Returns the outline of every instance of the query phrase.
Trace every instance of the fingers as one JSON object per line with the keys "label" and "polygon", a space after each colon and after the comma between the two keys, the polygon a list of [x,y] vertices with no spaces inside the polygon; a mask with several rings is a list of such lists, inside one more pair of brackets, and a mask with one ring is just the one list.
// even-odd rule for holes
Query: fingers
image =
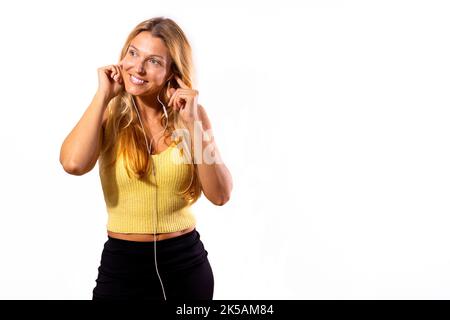
{"label": "fingers", "polygon": [[184,89],[188,89],[189,87],[176,75],[175,74],[175,78],[180,87]]}
{"label": "fingers", "polygon": [[168,106],[170,106],[171,102],[175,92],[176,92],[176,89],[172,88],[169,89],[168,97],[169,99]]}
{"label": "fingers", "polygon": [[121,83],[122,78],[121,74],[121,70],[120,70],[119,66],[115,66],[116,71],[115,80],[120,83]]}
{"label": "fingers", "polygon": [[119,78],[119,83],[121,83],[122,85],[123,81],[122,72],[123,67],[121,63],[117,65],[117,67]]}
{"label": "fingers", "polygon": [[114,70],[112,66],[110,65],[111,66],[106,66],[102,68],[103,72],[109,77],[112,78],[114,74]]}
{"label": "fingers", "polygon": [[117,70],[117,67],[113,65],[112,68],[112,72],[111,77],[115,80],[117,81],[118,74]]}
{"label": "fingers", "polygon": [[183,90],[178,89],[172,96],[169,101],[168,106],[173,106],[173,109],[177,111],[181,110],[179,109],[183,110],[185,106],[186,105],[182,103],[182,100],[186,102],[191,96],[189,93],[183,92]]}
{"label": "fingers", "polygon": [[120,67],[117,65],[112,65],[111,68],[111,73],[110,77],[115,81],[119,83],[122,83],[122,79]]}
{"label": "fingers", "polygon": [[174,110],[178,111],[179,110],[184,106],[181,103],[181,97],[184,97],[182,90],[178,89],[177,89],[169,101],[168,106],[173,106]]}
{"label": "fingers", "polygon": [[[171,97],[168,103],[168,106],[173,106],[171,105],[175,102],[173,101],[176,101],[176,97],[179,91],[174,89],[173,88],[174,92],[171,95]],[[174,109],[176,110],[176,105],[174,105]]]}
{"label": "fingers", "polygon": [[[183,110],[185,108],[187,99],[191,96],[182,92],[180,92],[177,97],[176,103],[178,110]],[[181,102],[184,101],[184,104]]]}
{"label": "fingers", "polygon": [[180,88],[176,89],[172,88],[169,91],[170,101],[169,99],[168,106],[174,105],[173,106],[176,111],[177,110],[184,107],[183,106],[181,102],[181,99],[179,99],[180,95],[186,94],[191,89],[176,75],[175,74],[175,78]]}

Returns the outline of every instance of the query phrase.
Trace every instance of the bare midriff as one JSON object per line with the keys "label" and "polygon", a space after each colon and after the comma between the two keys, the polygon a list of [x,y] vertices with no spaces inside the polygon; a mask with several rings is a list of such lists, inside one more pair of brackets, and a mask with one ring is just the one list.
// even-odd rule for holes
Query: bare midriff
{"label": "bare midriff", "polygon": [[163,233],[157,233],[155,238],[154,234],[146,234],[124,233],[118,233],[107,230],[108,236],[118,239],[131,241],[144,242],[150,242],[163,240],[172,238],[177,237],[190,232],[194,230],[195,226],[177,232]]}

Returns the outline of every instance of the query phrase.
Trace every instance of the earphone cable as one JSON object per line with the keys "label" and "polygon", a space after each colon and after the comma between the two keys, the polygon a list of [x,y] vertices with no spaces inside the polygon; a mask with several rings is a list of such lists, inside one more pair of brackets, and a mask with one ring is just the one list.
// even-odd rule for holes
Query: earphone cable
{"label": "earphone cable", "polygon": [[[159,272],[157,264],[156,247],[156,243],[157,215],[157,203],[158,199],[157,194],[157,189],[158,187],[156,177],[155,163],[153,160],[152,167],[152,173],[154,177],[155,185],[155,207],[153,223],[154,245],[154,258],[156,271],[160,282],[165,300],[167,300],[164,286],[161,278]],[[140,116],[139,111],[134,101],[134,97],[132,95],[132,101],[142,128],[146,145],[147,150],[150,158],[151,158],[151,151],[152,141],[154,140],[153,136],[149,148],[149,146],[144,127],[143,123]],[[168,117],[166,109],[164,105],[159,98],[159,92],[157,98],[163,107],[164,113],[166,120],[165,128],[161,131],[163,135],[167,128],[168,122]],[[159,142],[159,136],[157,140]]]}

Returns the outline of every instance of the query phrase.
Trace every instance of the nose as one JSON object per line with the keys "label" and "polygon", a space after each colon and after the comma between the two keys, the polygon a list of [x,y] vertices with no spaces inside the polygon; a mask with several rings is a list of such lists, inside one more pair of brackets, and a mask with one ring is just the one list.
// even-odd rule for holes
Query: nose
{"label": "nose", "polygon": [[144,63],[146,62],[144,61],[140,62],[137,62],[135,66],[138,74],[144,74],[145,72]]}

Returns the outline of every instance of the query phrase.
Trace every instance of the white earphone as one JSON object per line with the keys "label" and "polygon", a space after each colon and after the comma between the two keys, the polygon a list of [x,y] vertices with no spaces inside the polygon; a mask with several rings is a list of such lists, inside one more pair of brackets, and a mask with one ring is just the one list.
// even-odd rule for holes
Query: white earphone
{"label": "white earphone", "polygon": [[[167,300],[164,286],[158,270],[156,252],[156,239],[157,217],[157,187],[156,174],[155,165],[154,161],[152,167],[152,171],[155,181],[155,202],[154,200],[155,206],[155,216],[153,220],[154,222],[154,233],[153,231],[154,237],[154,254],[155,266],[158,277],[161,284],[162,289],[165,301]],[[149,157],[151,157],[151,150],[152,144],[148,145],[148,141],[145,132],[144,126],[141,119],[139,112],[134,100],[134,96],[131,96],[133,104],[139,119],[142,129],[144,133],[144,137]],[[157,99],[162,106],[164,114],[166,119],[166,123],[164,129],[159,133],[163,133],[166,131],[168,123],[168,116],[167,111],[165,105],[161,101],[159,97],[159,93],[158,92]],[[154,140],[153,136],[151,142]]]}

